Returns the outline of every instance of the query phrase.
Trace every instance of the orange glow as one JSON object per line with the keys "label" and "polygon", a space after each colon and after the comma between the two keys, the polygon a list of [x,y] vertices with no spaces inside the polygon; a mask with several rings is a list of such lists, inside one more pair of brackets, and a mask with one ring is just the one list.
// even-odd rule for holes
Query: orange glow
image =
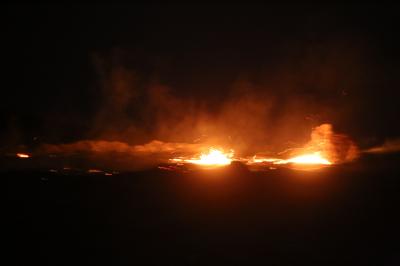
{"label": "orange glow", "polygon": [[309,153],[297,156],[287,159],[272,158],[258,157],[254,156],[247,162],[250,164],[264,163],[268,163],[276,165],[291,164],[297,164],[318,165],[329,165],[334,164],[320,154],[320,152],[315,152],[313,153]]}
{"label": "orange glow", "polygon": [[242,159],[234,158],[234,152],[226,153],[221,150],[213,148],[209,148],[208,152],[202,153],[197,157],[188,158],[180,157],[171,159],[169,160],[175,163],[187,163],[194,164],[202,166],[214,167],[228,165],[234,160],[239,161],[244,161],[247,165],[266,164],[273,168],[271,169],[277,169],[271,165],[332,165],[333,163],[323,156],[322,157],[321,152],[308,153],[286,159],[269,157],[258,156],[254,156],[249,159]]}
{"label": "orange glow", "polygon": [[193,158],[189,159],[179,158],[171,159],[171,161],[178,162],[184,162],[189,163],[206,166],[221,166],[228,165],[231,163],[233,155],[233,150],[229,153],[224,153],[223,151],[216,149],[212,148],[211,147],[207,153],[203,153],[197,158]]}
{"label": "orange glow", "polygon": [[323,165],[330,165],[333,163],[331,162],[322,156],[321,156],[320,152],[313,152],[315,153],[306,154],[294,157],[286,160],[281,160],[273,163],[276,164],[284,164],[288,163],[301,164]]}
{"label": "orange glow", "polygon": [[29,154],[21,153],[17,153],[16,156],[20,158],[30,158],[30,155]]}
{"label": "orange glow", "polygon": [[90,169],[86,172],[91,173],[103,173],[103,171],[96,169]]}
{"label": "orange glow", "polygon": [[248,162],[249,164],[260,163],[272,163],[276,164],[277,162],[281,162],[282,160],[283,159],[273,158],[269,158],[257,157],[256,155],[252,157]]}

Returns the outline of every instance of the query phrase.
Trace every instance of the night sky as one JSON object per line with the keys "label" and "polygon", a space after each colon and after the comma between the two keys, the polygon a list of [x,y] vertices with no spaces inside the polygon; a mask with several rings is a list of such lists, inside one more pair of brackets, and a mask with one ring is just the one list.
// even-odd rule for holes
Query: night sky
{"label": "night sky", "polygon": [[[246,81],[258,92],[273,95],[276,117],[286,112],[288,99],[307,98],[306,105],[310,102],[323,106],[323,112],[316,108],[303,116],[321,116],[317,122],[331,122],[341,131],[352,136],[362,147],[400,136],[398,117],[399,82],[397,73],[399,56],[397,32],[399,21],[396,6],[372,5],[280,5],[276,6],[246,5],[175,5],[67,5],[32,5],[2,6],[2,57],[3,71],[0,113],[2,145],[31,145],[35,136],[39,142],[58,143],[98,137],[92,130],[99,112],[108,98],[101,73],[116,67],[135,72],[135,86],[141,88],[142,93],[153,83],[169,87],[171,95],[185,101],[203,102],[210,113],[218,112],[218,107],[225,99],[237,82]],[[151,111],[140,98],[126,110],[128,118],[137,126],[145,125],[151,118]]]}

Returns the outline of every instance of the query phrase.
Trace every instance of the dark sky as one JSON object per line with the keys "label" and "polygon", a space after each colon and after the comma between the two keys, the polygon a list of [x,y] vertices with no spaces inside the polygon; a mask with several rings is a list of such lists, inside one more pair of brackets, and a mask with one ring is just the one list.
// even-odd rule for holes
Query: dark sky
{"label": "dark sky", "polygon": [[356,137],[385,139],[400,136],[400,127],[398,121],[399,82],[398,78],[399,42],[397,35],[399,21],[396,6],[358,5],[350,6],[314,5],[281,5],[277,6],[219,5],[107,5],[73,6],[51,5],[34,5],[2,6],[2,57],[3,71],[0,121],[3,139],[18,133],[20,142],[29,142],[32,137],[38,135],[44,141],[62,142],[81,138],[89,128],[101,101],[98,87],[99,79],[93,58],[118,58],[120,64],[129,69],[134,69],[143,84],[155,80],[172,88],[173,93],[184,98],[198,97],[215,104],[223,100],[235,80],[243,78],[281,98],[295,97],[309,93],[327,104],[326,98],[346,96],[343,111],[352,113],[335,121],[342,130]]}

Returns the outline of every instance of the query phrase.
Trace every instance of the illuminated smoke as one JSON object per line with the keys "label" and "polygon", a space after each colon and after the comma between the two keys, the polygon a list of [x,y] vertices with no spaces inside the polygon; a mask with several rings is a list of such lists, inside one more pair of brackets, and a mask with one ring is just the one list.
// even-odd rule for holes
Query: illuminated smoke
{"label": "illuminated smoke", "polygon": [[323,124],[315,128],[314,128],[311,134],[311,139],[309,143],[305,145],[303,151],[320,152],[323,157],[328,158],[329,162],[338,163],[348,162],[356,159],[359,155],[359,151],[357,147],[353,141],[347,136],[343,134],[339,134],[334,132],[331,124]]}
{"label": "illuminated smoke", "polygon": [[95,153],[123,153],[129,155],[163,154],[193,153],[199,150],[199,146],[197,144],[177,143],[169,143],[155,140],[143,145],[130,145],[126,143],[118,141],[92,140],[84,140],[73,143],[52,145],[50,144],[46,144],[42,146],[42,151],[48,153],[53,153],[55,154],[60,153],[69,154],[86,153],[90,152]]}
{"label": "illuminated smoke", "polygon": [[[221,89],[210,83],[205,91],[209,93],[200,97],[198,94],[182,95],[172,87],[168,87],[159,80],[146,80],[124,62],[123,56],[116,55],[109,59],[98,56],[94,58],[99,80],[99,92],[96,98],[98,109],[92,121],[93,125],[88,125],[89,131],[82,140],[71,143],[42,145],[39,150],[44,153],[73,154],[86,154],[90,156],[108,156],[110,160],[123,159],[130,166],[134,167],[143,158],[153,164],[182,156],[189,157],[200,154],[205,148],[220,147],[226,150],[234,150],[237,157],[246,158],[262,153],[285,159],[310,153],[318,152],[323,157],[334,163],[351,161],[358,156],[358,148],[347,136],[334,133],[331,125],[324,124],[315,128],[309,140],[309,129],[323,121],[338,120],[334,111],[335,103],[332,99],[336,85],[335,80],[346,79],[341,68],[330,69],[327,65],[321,66],[315,63],[312,69],[300,64],[296,71],[284,67],[269,73],[263,82],[256,84],[244,78],[234,80],[225,90],[224,98],[218,99],[211,91]],[[326,87],[329,92],[313,92],[316,96],[311,96],[304,87]],[[320,79],[309,78],[304,73],[317,71]],[[330,106],[323,103],[326,96],[334,103]],[[289,152],[279,154],[283,149]],[[329,72],[333,75],[323,75]]]}
{"label": "illuminated smoke", "polygon": [[375,153],[379,154],[388,153],[393,153],[400,152],[400,139],[395,139],[391,140],[388,140],[386,141],[381,145],[370,148],[364,151],[364,152],[369,153]]}

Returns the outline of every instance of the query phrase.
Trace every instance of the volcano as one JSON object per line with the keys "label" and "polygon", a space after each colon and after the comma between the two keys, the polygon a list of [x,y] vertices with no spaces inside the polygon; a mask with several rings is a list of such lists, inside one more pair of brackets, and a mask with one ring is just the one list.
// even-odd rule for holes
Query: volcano
{"label": "volcano", "polygon": [[265,4],[235,3],[159,4],[155,3],[58,5],[21,3],[2,5],[2,92],[0,98],[0,176],[5,185],[6,207],[1,216],[6,221],[2,265],[310,265],[400,265],[398,208],[400,200],[400,143],[398,63],[400,59],[398,33],[400,23],[397,4]]}

